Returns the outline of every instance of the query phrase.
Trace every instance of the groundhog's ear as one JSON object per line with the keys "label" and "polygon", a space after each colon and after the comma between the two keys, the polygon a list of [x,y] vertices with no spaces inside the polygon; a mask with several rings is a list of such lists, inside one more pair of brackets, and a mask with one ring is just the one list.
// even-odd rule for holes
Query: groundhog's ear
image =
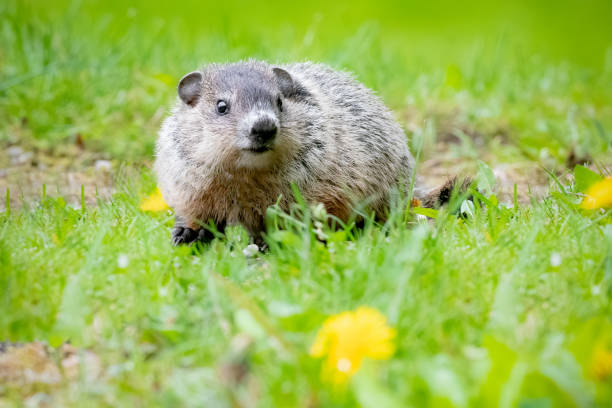
{"label": "groundhog's ear", "polygon": [[199,99],[201,94],[201,87],[202,75],[200,72],[194,71],[184,76],[180,81],[178,85],[178,94],[182,101],[191,106],[195,105]]}
{"label": "groundhog's ear", "polygon": [[295,85],[293,79],[289,73],[281,68],[275,67],[273,70],[278,84],[281,91],[285,97],[291,97],[295,92]]}

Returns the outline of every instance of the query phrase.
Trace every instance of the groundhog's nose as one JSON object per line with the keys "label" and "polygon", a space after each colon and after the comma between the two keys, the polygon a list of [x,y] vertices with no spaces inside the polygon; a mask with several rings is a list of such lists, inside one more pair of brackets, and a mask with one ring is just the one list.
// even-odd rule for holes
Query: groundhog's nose
{"label": "groundhog's nose", "polygon": [[267,144],[272,141],[275,137],[277,133],[278,129],[276,123],[272,119],[268,118],[261,118],[256,121],[251,128],[250,135],[254,144],[257,146],[262,146]]}

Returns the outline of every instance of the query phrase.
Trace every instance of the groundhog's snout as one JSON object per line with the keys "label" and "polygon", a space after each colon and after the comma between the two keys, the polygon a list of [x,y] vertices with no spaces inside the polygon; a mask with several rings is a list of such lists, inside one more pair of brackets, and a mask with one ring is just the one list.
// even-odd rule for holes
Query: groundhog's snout
{"label": "groundhog's snout", "polygon": [[278,126],[272,118],[264,117],[256,120],[251,127],[249,135],[252,145],[250,150],[257,152],[264,152],[271,149],[274,140],[278,132]]}

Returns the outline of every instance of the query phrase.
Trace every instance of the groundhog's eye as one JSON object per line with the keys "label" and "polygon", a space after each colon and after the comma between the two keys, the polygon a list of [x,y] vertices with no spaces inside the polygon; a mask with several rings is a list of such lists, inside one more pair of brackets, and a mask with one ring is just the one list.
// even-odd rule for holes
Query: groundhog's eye
{"label": "groundhog's eye", "polygon": [[280,95],[277,99],[277,104],[278,108],[281,112],[283,111],[283,107],[281,98]]}
{"label": "groundhog's eye", "polygon": [[221,100],[217,101],[217,112],[222,115],[227,114],[229,110],[229,106],[228,105],[225,101]]}

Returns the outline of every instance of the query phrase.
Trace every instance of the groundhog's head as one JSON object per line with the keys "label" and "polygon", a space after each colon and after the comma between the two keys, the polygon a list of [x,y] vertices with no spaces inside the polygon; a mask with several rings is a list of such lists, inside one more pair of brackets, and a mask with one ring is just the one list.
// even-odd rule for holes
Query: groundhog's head
{"label": "groundhog's head", "polygon": [[218,166],[226,169],[237,168],[266,168],[283,160],[286,155],[297,148],[287,127],[290,117],[287,111],[287,98],[294,99],[306,91],[284,69],[252,61],[225,65],[211,65],[202,70],[189,73],[180,80],[178,87],[178,94],[183,105],[180,110],[187,123],[184,127],[189,130],[180,136],[188,139],[181,142],[188,143],[190,159],[209,166]]}

